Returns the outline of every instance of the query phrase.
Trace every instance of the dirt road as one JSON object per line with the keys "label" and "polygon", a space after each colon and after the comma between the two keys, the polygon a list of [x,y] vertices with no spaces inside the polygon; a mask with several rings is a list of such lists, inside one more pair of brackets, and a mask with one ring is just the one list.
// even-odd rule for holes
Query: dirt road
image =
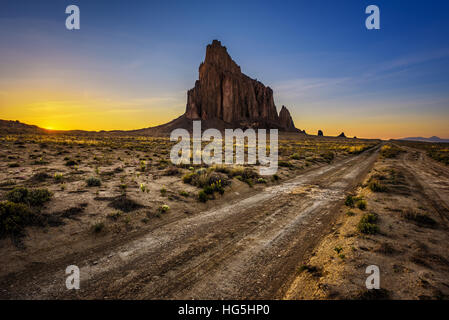
{"label": "dirt road", "polygon": [[402,166],[408,173],[409,178],[413,180],[414,183],[420,191],[421,196],[431,205],[439,215],[444,225],[449,228],[449,172],[445,166],[427,157],[423,151],[407,147],[402,147],[407,151],[403,157],[401,158]]}
{"label": "dirt road", "polygon": [[[326,166],[311,170],[285,183],[267,188],[262,192],[230,204],[169,223],[127,243],[116,243],[101,251],[80,253],[74,262],[73,257],[52,262],[50,257],[47,263],[29,267],[25,271],[0,278],[1,296],[5,298],[43,299],[64,298],[100,299],[107,298],[132,299],[222,299],[266,299],[282,297],[302,261],[323,235],[330,231],[337,211],[347,193],[360,183],[371,168],[376,159],[379,147],[361,154]],[[79,266],[81,273],[81,289],[76,291],[65,289],[65,267],[73,264]]]}

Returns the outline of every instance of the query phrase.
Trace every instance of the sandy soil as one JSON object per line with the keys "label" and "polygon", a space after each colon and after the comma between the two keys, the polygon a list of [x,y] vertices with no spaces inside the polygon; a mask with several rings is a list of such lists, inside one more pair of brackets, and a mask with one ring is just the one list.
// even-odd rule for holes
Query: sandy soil
{"label": "sandy soil", "polygon": [[[173,210],[177,214],[161,217],[150,216],[150,226],[133,232],[126,232],[128,227],[110,225],[109,232],[93,237],[77,231],[76,223],[82,224],[93,219],[84,213],[76,222],[59,227],[57,233],[50,228],[47,235],[40,230],[31,228],[25,243],[26,249],[19,250],[3,239],[0,248],[3,257],[9,257],[2,262],[0,273],[0,298],[44,299],[63,298],[101,299],[118,298],[128,299],[193,298],[245,298],[254,299],[283,298],[298,274],[297,269],[323,237],[331,231],[333,221],[339,217],[339,209],[346,195],[361,183],[377,159],[379,146],[359,155],[337,160],[330,164],[304,170],[301,174],[288,181],[278,184],[249,190],[245,184],[235,183],[220,201],[204,205],[194,204],[198,211],[188,212]],[[76,291],[65,289],[65,267],[74,264],[81,268],[81,289]],[[90,197],[84,197],[89,207],[98,206],[98,212],[104,212],[107,205],[98,200],[111,200],[110,188],[103,187],[98,190],[97,201],[93,203]],[[165,184],[182,183],[168,177],[163,177]],[[53,200],[63,205],[68,200],[61,198]],[[83,192],[73,186],[75,192]],[[159,198],[153,202],[161,203]]]}
{"label": "sandy soil", "polygon": [[[367,207],[366,211],[344,207],[340,207],[340,214],[330,234],[324,237],[307,260],[302,262],[303,267],[298,270],[298,274],[283,297],[285,299],[449,299],[449,168],[427,157],[423,151],[403,147],[404,152],[394,159],[379,158],[365,183],[357,192],[367,200]],[[380,231],[376,234],[362,235],[356,227],[365,212],[376,213],[379,218],[378,224]],[[368,265],[377,265],[380,270],[381,290],[366,290],[365,281],[368,276],[364,271]],[[371,176],[384,177],[383,183],[387,188],[385,192],[372,192],[367,184]],[[415,220],[416,215],[428,218],[425,220]]]}

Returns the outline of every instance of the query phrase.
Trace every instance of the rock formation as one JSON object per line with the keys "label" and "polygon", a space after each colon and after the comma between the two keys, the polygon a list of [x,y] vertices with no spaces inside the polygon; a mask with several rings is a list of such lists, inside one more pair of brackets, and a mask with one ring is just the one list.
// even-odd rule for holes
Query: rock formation
{"label": "rock formation", "polygon": [[284,106],[283,105],[279,113],[279,122],[281,127],[286,131],[298,131],[298,129],[296,129],[292,118],[288,109]]}
{"label": "rock formation", "polygon": [[323,131],[322,130],[318,130],[317,136],[318,135],[319,136],[323,136]]}
{"label": "rock formation", "polygon": [[207,46],[205,59],[199,68],[199,78],[196,82],[194,88],[188,90],[185,117],[190,120],[201,120],[208,121],[214,119],[222,120],[231,127],[274,128],[286,131],[300,131],[295,128],[290,112],[283,106],[279,115],[274,102],[272,89],[263,85],[262,83],[243,74],[240,68],[228,54],[226,47],[222,46],[220,41],[216,40]]}
{"label": "rock formation", "polygon": [[346,138],[346,137],[344,132],[342,132],[338,137]]}

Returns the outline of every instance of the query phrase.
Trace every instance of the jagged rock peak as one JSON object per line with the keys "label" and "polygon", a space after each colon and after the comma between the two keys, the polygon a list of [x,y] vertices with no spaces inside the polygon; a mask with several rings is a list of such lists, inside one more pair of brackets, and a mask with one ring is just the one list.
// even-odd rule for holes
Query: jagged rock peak
{"label": "jagged rock peak", "polygon": [[322,130],[318,130],[317,136],[318,135],[319,136],[323,136],[323,131]]}
{"label": "jagged rock peak", "polygon": [[185,117],[190,120],[197,119],[208,121],[213,119],[217,119],[236,127],[271,128],[277,128],[282,130],[295,131],[294,125],[288,110],[281,111],[282,121],[279,116],[274,102],[272,89],[242,73],[240,68],[232,59],[228,53],[226,47],[222,46],[220,41],[215,40],[207,46],[205,59],[199,68],[199,80],[195,81],[195,86],[188,91]]}
{"label": "jagged rock peak", "polygon": [[213,40],[211,44],[207,45],[205,61],[201,64],[199,69],[200,81],[202,74],[202,70],[208,67],[212,66],[219,69],[224,72],[224,71],[234,73],[241,73],[241,69],[232,59],[228,53],[226,47],[221,45],[221,42],[217,40]]}
{"label": "jagged rock peak", "polygon": [[280,111],[279,116],[280,125],[287,131],[297,131],[294,124],[293,120],[290,113],[288,109],[283,105]]}

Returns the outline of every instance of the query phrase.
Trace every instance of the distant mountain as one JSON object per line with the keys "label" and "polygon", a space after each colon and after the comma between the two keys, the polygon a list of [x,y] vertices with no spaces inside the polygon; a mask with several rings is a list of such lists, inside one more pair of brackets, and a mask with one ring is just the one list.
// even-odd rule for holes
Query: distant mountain
{"label": "distant mountain", "polygon": [[16,120],[17,121],[4,120],[0,120],[0,133],[5,134],[15,134],[19,133],[34,134],[38,134],[47,133],[48,131],[44,129],[38,127],[34,125],[30,125],[22,123]]}
{"label": "distant mountain", "polygon": [[449,139],[442,139],[436,136],[433,136],[429,138],[421,137],[410,137],[399,139],[400,140],[414,141],[429,142],[434,142],[432,143],[438,142],[449,143]]}

